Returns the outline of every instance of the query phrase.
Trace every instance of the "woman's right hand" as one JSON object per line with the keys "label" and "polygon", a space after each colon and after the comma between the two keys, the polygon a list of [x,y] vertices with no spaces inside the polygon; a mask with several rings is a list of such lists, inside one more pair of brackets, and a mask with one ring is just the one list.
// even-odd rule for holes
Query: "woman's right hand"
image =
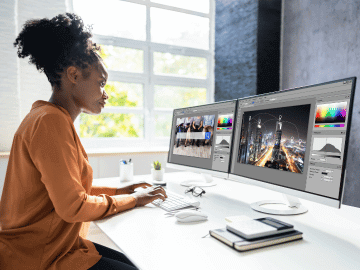
{"label": "woman's right hand", "polygon": [[131,194],[136,200],[136,206],[143,206],[157,199],[161,199],[164,201],[167,197],[165,190],[162,187],[158,186],[150,186],[152,187],[143,188],[139,188],[135,189],[135,192]]}

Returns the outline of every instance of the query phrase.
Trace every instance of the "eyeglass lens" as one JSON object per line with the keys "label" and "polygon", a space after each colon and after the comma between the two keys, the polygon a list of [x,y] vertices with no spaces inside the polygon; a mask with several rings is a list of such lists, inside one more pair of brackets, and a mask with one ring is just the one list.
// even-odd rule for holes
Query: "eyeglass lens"
{"label": "eyeglass lens", "polygon": [[202,194],[205,194],[205,190],[202,189],[202,188],[194,186],[191,186],[193,187],[189,187],[186,191],[185,189],[185,193],[192,192],[193,195],[196,196],[202,196]]}
{"label": "eyeglass lens", "polygon": [[193,194],[196,196],[200,196],[206,192],[201,188],[199,187],[195,187],[193,190]]}

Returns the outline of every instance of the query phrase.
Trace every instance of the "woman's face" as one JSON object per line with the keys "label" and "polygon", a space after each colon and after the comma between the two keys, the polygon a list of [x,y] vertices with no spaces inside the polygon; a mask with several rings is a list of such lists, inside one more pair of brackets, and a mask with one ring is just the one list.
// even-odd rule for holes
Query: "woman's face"
{"label": "woman's face", "polygon": [[87,78],[83,78],[79,79],[78,83],[74,92],[74,99],[75,103],[79,106],[82,112],[90,114],[99,114],[104,106],[106,101],[109,97],[106,93],[104,88],[107,82],[108,74],[104,65],[102,62],[100,62],[88,68],[86,71],[90,73],[90,76]]}

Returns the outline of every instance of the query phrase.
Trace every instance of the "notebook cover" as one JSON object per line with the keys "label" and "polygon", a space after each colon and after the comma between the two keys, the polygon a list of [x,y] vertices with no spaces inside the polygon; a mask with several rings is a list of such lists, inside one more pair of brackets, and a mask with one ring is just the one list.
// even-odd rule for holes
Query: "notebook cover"
{"label": "notebook cover", "polygon": [[281,234],[249,240],[247,240],[229,231],[225,228],[221,228],[223,229],[210,230],[210,235],[215,238],[234,248],[239,251],[245,251],[259,248],[278,244],[302,239],[302,232],[296,230],[289,232]]}

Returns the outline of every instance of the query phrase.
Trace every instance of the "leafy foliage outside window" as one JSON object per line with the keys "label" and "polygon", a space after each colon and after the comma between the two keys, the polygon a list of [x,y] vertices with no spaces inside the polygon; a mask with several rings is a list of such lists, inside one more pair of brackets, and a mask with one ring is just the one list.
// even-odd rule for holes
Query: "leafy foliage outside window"
{"label": "leafy foliage outside window", "polygon": [[113,113],[103,113],[99,115],[80,114],[80,136],[83,138],[110,137],[128,137],[143,138],[143,128],[144,124],[142,115],[131,114]]}
{"label": "leafy foliage outside window", "polygon": [[123,107],[143,107],[143,85],[139,84],[131,83],[125,83],[119,82],[113,81],[115,82],[108,82],[105,87],[105,90],[109,97],[107,102],[110,106]]}
{"label": "leafy foliage outside window", "polygon": [[[84,113],[80,115],[80,136],[83,138],[108,137],[143,137],[143,115],[112,113],[103,113],[99,115],[89,115]],[[140,84],[116,82],[108,82],[105,88],[105,90],[109,97],[107,106],[115,107],[143,107],[143,86]]]}

